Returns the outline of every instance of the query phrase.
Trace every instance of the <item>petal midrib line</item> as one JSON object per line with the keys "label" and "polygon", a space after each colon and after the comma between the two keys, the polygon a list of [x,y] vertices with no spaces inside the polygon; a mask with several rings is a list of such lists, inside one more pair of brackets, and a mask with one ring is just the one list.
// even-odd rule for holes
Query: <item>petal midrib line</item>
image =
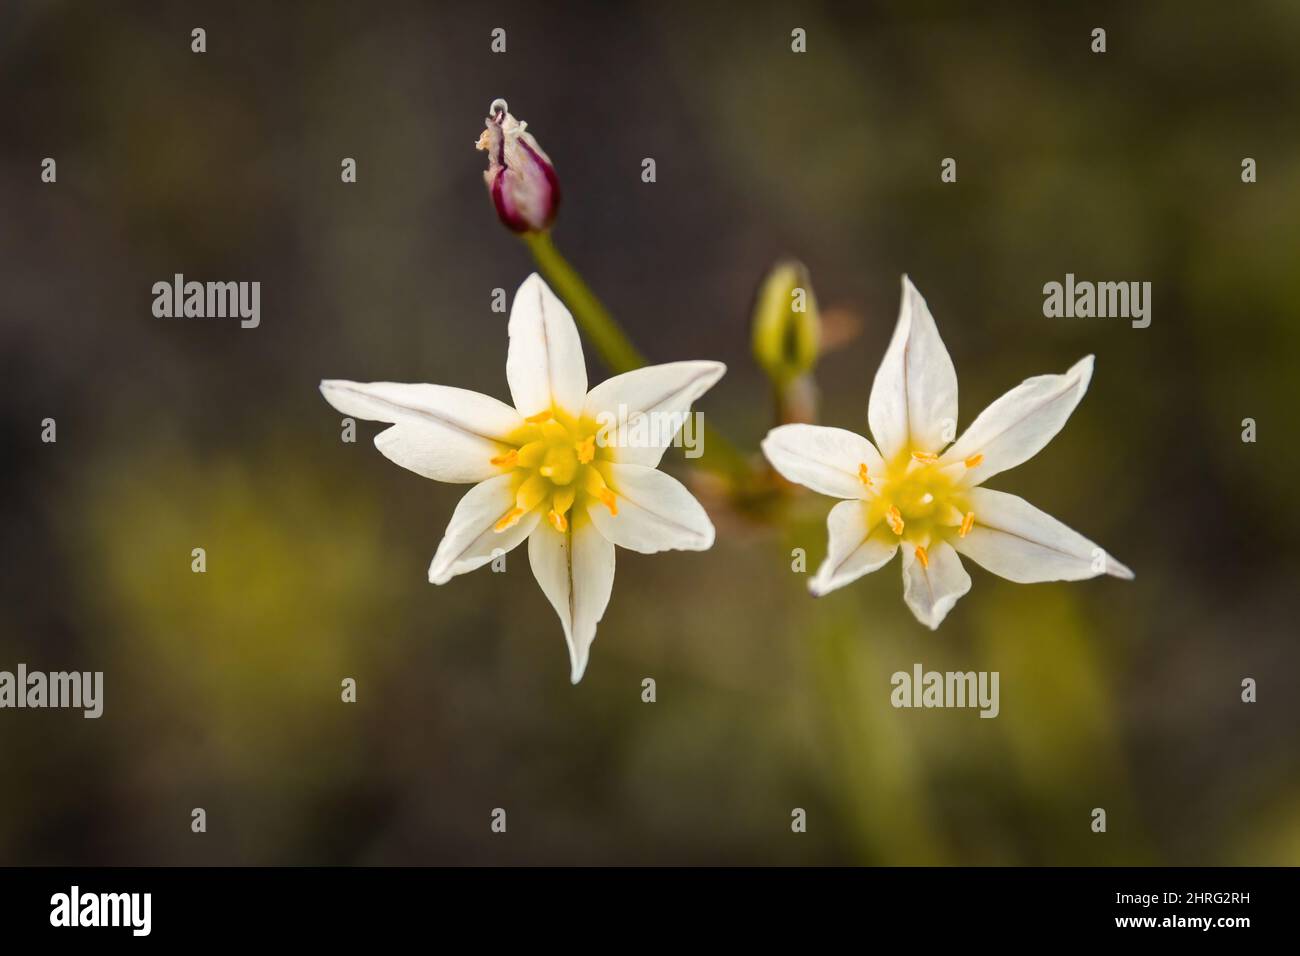
{"label": "petal midrib line", "polygon": [[566,570],[568,581],[568,603],[569,617],[568,628],[574,633],[576,641],[576,602],[575,598],[576,588],[573,570],[574,540],[572,525],[571,523],[567,530],[563,532],[564,542],[562,546],[565,552]]}
{"label": "petal midrib line", "polygon": [[554,365],[551,354],[548,324],[548,315],[545,305],[542,284],[537,282],[536,287],[539,314],[542,318],[539,324],[542,341],[542,351],[543,359],[546,365],[545,376],[551,405],[554,405],[557,392],[554,376]]}
{"label": "petal midrib line", "polygon": [[1055,545],[1050,544],[1027,537],[1023,534],[982,521],[980,521],[974,530],[981,530],[995,532],[1006,535],[1056,553],[1069,558],[1077,559],[1080,557]]}
{"label": "petal midrib line", "polygon": [[692,538],[697,538],[701,537],[700,533],[695,529],[689,526],[681,524],[658,511],[651,508],[621,490],[615,488],[615,493],[633,505],[651,515],[662,523],[686,534]]}
{"label": "petal midrib line", "polygon": [[[505,440],[499,436],[485,433],[470,426],[466,423],[441,415],[426,408],[420,408],[409,405],[343,384],[334,384],[333,388],[359,396],[364,399],[427,420],[432,423],[461,433],[468,436],[478,438],[498,444],[506,444]],[[407,424],[399,420],[388,423],[395,426]]]}
{"label": "petal midrib line", "polygon": [[981,448],[986,448],[996,441],[1021,424],[1032,415],[1040,413],[1055,402],[1070,395],[1073,389],[1078,384],[1076,380],[1052,396],[1029,408],[1025,411],[1015,420],[1005,426],[981,443]]}
{"label": "petal midrib line", "polygon": [[911,446],[913,442],[913,434],[911,424],[910,360],[911,337],[915,327],[915,314],[910,317],[907,337],[904,343],[902,360],[904,423],[904,439],[906,446]]}
{"label": "petal midrib line", "polygon": [[[832,578],[838,575],[853,557],[863,550],[869,542],[872,535],[879,526],[879,522],[877,524],[870,527],[860,543],[848,554],[843,559],[834,566],[832,574],[828,576]],[[895,548],[897,551],[897,544]]]}

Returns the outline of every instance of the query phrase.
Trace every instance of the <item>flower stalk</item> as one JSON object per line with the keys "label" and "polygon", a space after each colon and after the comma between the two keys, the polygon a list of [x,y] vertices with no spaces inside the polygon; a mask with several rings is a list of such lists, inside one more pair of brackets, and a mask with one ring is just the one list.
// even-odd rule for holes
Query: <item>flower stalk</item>
{"label": "flower stalk", "polygon": [[621,374],[648,364],[646,359],[634,345],[577,272],[556,248],[549,231],[531,231],[521,235],[534,259],[539,271],[551,287],[569,307],[580,328],[594,346],[612,373]]}

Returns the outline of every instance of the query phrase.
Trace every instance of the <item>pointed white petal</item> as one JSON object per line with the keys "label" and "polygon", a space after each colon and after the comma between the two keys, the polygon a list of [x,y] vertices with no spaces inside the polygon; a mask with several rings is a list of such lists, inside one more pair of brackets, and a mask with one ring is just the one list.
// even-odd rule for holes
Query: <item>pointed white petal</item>
{"label": "pointed white petal", "polygon": [[983,460],[965,472],[964,482],[976,485],[1031,458],[1059,432],[1087,390],[1093,370],[1094,358],[1090,354],[1064,373],[1033,377],[1007,392],[987,407],[943,456],[944,462],[957,462],[983,454]]}
{"label": "pointed white petal", "polygon": [[535,273],[528,277],[516,292],[508,325],[509,339],[507,362],[507,377],[514,404],[520,414],[527,417],[549,410],[554,406],[576,415],[587,395],[587,377],[584,358],[577,328],[570,312],[540,277]]}
{"label": "pointed white petal", "polygon": [[868,410],[870,428],[882,455],[890,460],[908,449],[936,454],[951,440],[957,420],[958,390],[955,369],[924,299],[905,274],[902,280],[902,298],[897,326],[872,386]]}
{"label": "pointed white petal", "polygon": [[529,540],[529,559],[535,577],[560,618],[571,658],[571,683],[579,683],[585,671],[591,646],[611,595],[615,568],[615,546],[604,538],[592,523],[575,515],[568,532],[559,533],[543,521]]}
{"label": "pointed white petal", "polygon": [[848,430],[804,424],[791,424],[772,429],[762,443],[762,450],[775,469],[788,480],[805,486],[822,494],[844,499],[860,499],[868,496],[869,488],[860,478],[860,466],[866,464],[870,479],[883,478],[884,464],[879,453],[869,440]]}
{"label": "pointed white petal", "polygon": [[974,488],[969,495],[976,522],[966,537],[953,539],[952,544],[957,550],[993,573],[1019,583],[1086,579],[1106,573],[1125,579],[1133,579],[1133,572],[1112,558],[1101,548],[1056,519],[1017,496],[985,488]]}
{"label": "pointed white petal", "polygon": [[610,378],[594,388],[586,398],[584,414],[597,420],[603,426],[597,440],[613,451],[613,461],[657,467],[665,450],[680,429],[692,405],[722,377],[727,368],[722,363],[710,361],[683,361],[642,368]]}
{"label": "pointed white petal", "polygon": [[449,483],[476,483],[501,474],[506,470],[501,466],[492,464],[492,460],[506,451],[506,445],[471,440],[459,435],[452,437],[441,431],[416,425],[397,424],[377,434],[374,440],[375,447],[389,460],[426,478]]}
{"label": "pointed white petal", "polygon": [[323,396],[333,407],[345,415],[395,424],[375,437],[375,446],[390,460],[421,475],[436,480],[456,483],[479,482],[503,472],[489,461],[506,450],[506,438],[524,422],[513,408],[495,399],[469,390],[428,384],[362,383],[340,380],[325,380],[319,385]]}
{"label": "pointed white petal", "polygon": [[919,622],[933,630],[937,628],[960,597],[969,591],[972,581],[951,545],[936,539],[927,550],[928,568],[916,557],[915,548],[906,542],[902,545],[903,563],[904,599]]}
{"label": "pointed white petal", "polygon": [[616,545],[646,554],[669,550],[707,550],[714,542],[714,528],[704,509],[689,491],[676,479],[653,468],[640,465],[609,463],[600,467],[609,488],[617,495],[617,515],[612,514],[604,504],[593,500],[588,506],[588,514],[602,535]]}
{"label": "pointed white petal", "polygon": [[898,549],[898,539],[884,522],[869,523],[869,505],[863,501],[847,500],[834,506],[828,516],[828,555],[809,584],[809,590],[815,596],[822,596],[880,568],[892,558]]}
{"label": "pointed white petal", "polygon": [[499,532],[495,530],[496,523],[514,506],[517,480],[512,474],[496,476],[480,483],[466,493],[456,507],[429,569],[430,583],[444,584],[454,576],[468,572],[489,562],[497,552],[508,552],[521,543],[537,525],[540,518],[540,508],[523,515],[513,526]]}

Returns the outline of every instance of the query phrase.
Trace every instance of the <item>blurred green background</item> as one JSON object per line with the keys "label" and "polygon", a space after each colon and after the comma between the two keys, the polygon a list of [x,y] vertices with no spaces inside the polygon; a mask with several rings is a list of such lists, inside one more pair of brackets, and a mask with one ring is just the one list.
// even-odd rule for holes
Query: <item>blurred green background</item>
{"label": "blurred green background", "polygon": [[[5,383],[0,668],[104,670],[106,714],[96,722],[69,711],[0,711],[0,864],[758,863],[1203,864],[1300,862],[1296,413],[1300,293],[1300,6],[1289,2],[965,6],[766,4],[73,3],[9,1],[0,8],[0,365]],[[818,366],[822,422],[864,431],[867,393],[895,319],[902,271],[925,293],[960,374],[962,426],[1007,387],[1097,353],[1092,389],[1061,435],[1034,461],[995,480],[1096,540],[1137,571],[1137,580],[1017,586],[972,568],[973,589],[933,634],[902,605],[898,563],[819,601],[789,566],[794,546],[821,561],[829,500],[806,495],[766,524],[707,499],[720,539],[708,554],[619,555],[617,584],[583,683],[571,688],[561,628],[518,551],[503,575],[480,571],[435,589],[425,570],[462,488],[431,483],[386,461],[371,447],[372,423],[349,445],[315,387],[321,377],[444,383],[504,396],[505,317],[490,311],[492,288],[514,289],[532,268],[524,248],[495,221],[473,144],[497,95],[538,135],[565,185],[555,239],[653,361],[720,358],[731,372],[700,407],[749,452],[773,422],[768,386],[748,354],[748,307],[766,267],[787,254],[807,263],[822,309],[861,331]],[[920,660],[927,668],[1001,671],[1001,715],[891,709],[889,675]],[[262,282],[262,325],[154,319],[150,287],[173,276]],[[1082,279],[1152,281],[1153,323],[1042,317],[1042,285],[1070,272]],[[339,183],[342,157],[358,159],[359,183]],[[190,833],[190,808],[207,809],[208,834]],[[38,181],[43,157],[58,159],[58,184]],[[492,808],[508,809],[508,834],[489,832]],[[190,573],[191,548],[207,548],[208,573]],[[341,678],[358,680],[358,703],[339,702]],[[808,810],[808,833],[790,833],[791,808]],[[1108,53],[1089,52],[1094,26],[1108,29]],[[1259,680],[1259,703],[1239,701],[1245,676]],[[1108,833],[1091,833],[1091,808],[1108,809]],[[208,30],[208,53],[189,52],[194,26]],[[958,160],[958,183],[940,183],[942,158]],[[1244,156],[1258,160],[1259,183],[1240,182]],[[1259,420],[1257,444],[1239,440],[1245,416]],[[40,443],[44,417],[57,419],[58,444]],[[807,30],[808,53],[790,53],[792,28]],[[488,52],[496,26],[507,29],[508,53]],[[645,676],[657,679],[658,703],[640,702]],[[657,183],[641,182],[642,158],[656,159]],[[664,466],[684,478],[690,466],[674,451]]]}

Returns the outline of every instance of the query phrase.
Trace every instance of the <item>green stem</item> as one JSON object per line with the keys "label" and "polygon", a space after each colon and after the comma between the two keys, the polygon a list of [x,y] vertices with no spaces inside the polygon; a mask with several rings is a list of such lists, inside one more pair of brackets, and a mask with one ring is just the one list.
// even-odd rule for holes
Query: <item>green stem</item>
{"label": "green stem", "polygon": [[541,273],[555,292],[570,308],[578,324],[606,363],[614,373],[621,374],[649,364],[579,275],[556,248],[548,232],[526,232],[522,238],[532,254]]}
{"label": "green stem", "polygon": [[[522,237],[544,278],[561,299],[568,305],[578,325],[609,368],[618,375],[649,364],[608,311],[555,246],[549,232],[525,232]],[[753,472],[748,462],[735,446],[710,425],[706,424],[703,433],[704,454],[699,460],[701,465],[730,478],[741,480],[749,478]]]}

